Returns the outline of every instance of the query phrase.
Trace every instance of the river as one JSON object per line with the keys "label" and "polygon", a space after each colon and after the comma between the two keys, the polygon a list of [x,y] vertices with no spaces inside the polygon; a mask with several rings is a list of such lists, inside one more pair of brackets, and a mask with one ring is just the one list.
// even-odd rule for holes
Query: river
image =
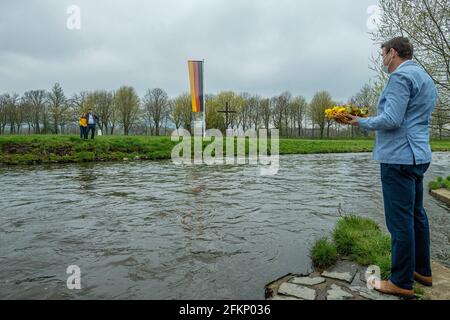
{"label": "river", "polygon": [[[308,252],[315,239],[329,234],[339,216],[338,209],[340,203],[345,211],[373,218],[385,228],[378,164],[371,160],[371,153],[352,154],[289,155],[281,157],[280,170],[276,176],[259,176],[257,168],[249,166],[175,166],[170,161],[152,162],[105,163],[17,167],[0,167],[0,299],[264,299],[264,284],[290,272],[303,273],[312,270]],[[425,205],[430,219],[433,259],[450,265],[450,208],[425,193]],[[441,175],[450,175],[450,153],[434,153],[434,160],[426,175],[425,183]],[[78,265],[81,271],[81,290],[69,290],[66,286],[68,265]]]}

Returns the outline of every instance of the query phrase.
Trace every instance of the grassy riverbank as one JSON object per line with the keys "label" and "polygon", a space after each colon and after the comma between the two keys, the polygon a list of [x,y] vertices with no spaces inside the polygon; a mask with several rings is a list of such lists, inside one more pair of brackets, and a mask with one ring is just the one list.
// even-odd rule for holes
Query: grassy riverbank
{"label": "grassy riverbank", "polygon": [[318,239],[311,249],[310,256],[314,266],[319,269],[325,269],[334,265],[339,258],[346,257],[355,262],[363,266],[376,265],[380,267],[382,277],[386,278],[390,275],[391,261],[391,240],[389,236],[383,232],[373,220],[352,215],[348,215],[339,219],[332,234],[332,239],[324,238]]}
{"label": "grassy riverbank", "polygon": [[[354,215],[348,215],[340,218],[337,223],[332,233],[331,239],[324,237],[316,241],[310,251],[310,256],[315,268],[319,270],[324,270],[333,266],[337,263],[339,259],[346,258],[362,266],[369,266],[374,265],[380,268],[382,279],[388,279],[391,273],[391,240],[390,236],[382,231],[376,222],[371,219],[361,217]],[[415,283],[414,288],[415,294],[420,298],[423,294],[423,290]]]}
{"label": "grassy riverbank", "polygon": [[[170,141],[170,137],[122,136],[104,136],[98,137],[94,140],[83,141],[77,136],[33,135],[24,136],[10,135],[0,136],[0,163],[9,164],[68,163],[102,161],[122,161],[126,158],[132,160],[138,157],[143,160],[153,160],[170,159],[172,148],[178,143]],[[296,139],[280,139],[280,154],[302,154],[327,153],[371,152],[375,141],[358,139],[352,140],[318,140]],[[434,151],[450,151],[450,139],[441,141],[432,141],[432,147]]]}
{"label": "grassy riverbank", "polygon": [[325,269],[335,264],[339,258],[345,257],[363,266],[376,265],[380,267],[382,277],[386,278],[390,275],[391,257],[391,241],[389,236],[383,232],[373,220],[353,215],[349,215],[339,219],[332,234],[332,239],[324,238],[317,240],[311,250],[310,255],[314,266],[319,269]]}

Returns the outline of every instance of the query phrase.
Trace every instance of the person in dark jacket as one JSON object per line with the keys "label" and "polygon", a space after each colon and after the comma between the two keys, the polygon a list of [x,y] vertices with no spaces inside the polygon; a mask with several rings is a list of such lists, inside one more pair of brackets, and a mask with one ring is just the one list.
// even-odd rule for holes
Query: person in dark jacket
{"label": "person in dark jacket", "polygon": [[87,127],[86,136],[89,136],[89,132],[91,132],[91,139],[94,139],[96,125],[98,121],[98,117],[94,114],[92,108],[86,115],[87,123]]}

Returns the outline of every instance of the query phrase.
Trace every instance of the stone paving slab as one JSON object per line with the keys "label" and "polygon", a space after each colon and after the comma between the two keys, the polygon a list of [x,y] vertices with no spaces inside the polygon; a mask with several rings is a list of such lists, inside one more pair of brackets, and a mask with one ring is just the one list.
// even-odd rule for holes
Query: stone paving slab
{"label": "stone paving slab", "polygon": [[275,296],[267,300],[301,300],[303,299],[296,298],[291,296],[275,295]]}
{"label": "stone paving slab", "polygon": [[325,278],[321,277],[294,277],[290,282],[295,284],[312,286],[320,284],[325,282],[326,280]]}
{"label": "stone paving slab", "polygon": [[324,271],[321,275],[324,277],[339,280],[345,281],[349,283],[351,283],[353,279],[354,276],[349,272],[332,272]]}
{"label": "stone paving slab", "polygon": [[350,285],[353,286],[365,286],[366,284],[365,276],[365,272],[363,269],[362,271],[358,271],[355,275]]}
{"label": "stone paving slab", "polygon": [[278,293],[306,300],[315,300],[316,296],[316,291],[307,287],[302,286],[290,283],[283,283],[278,290]]}
{"label": "stone paving slab", "polygon": [[441,264],[436,262],[432,262],[433,286],[431,287],[427,287],[420,285],[417,286],[424,291],[424,299],[429,300],[450,300],[450,269]]}
{"label": "stone paving slab", "polygon": [[344,290],[343,289],[343,288],[335,284],[332,284],[330,289],[327,292],[327,300],[344,300],[354,298],[354,295]]}
{"label": "stone paving slab", "polygon": [[399,300],[399,298],[395,296],[383,294],[373,289],[370,289],[366,287],[352,286],[348,288],[357,293],[361,296],[370,300]]}

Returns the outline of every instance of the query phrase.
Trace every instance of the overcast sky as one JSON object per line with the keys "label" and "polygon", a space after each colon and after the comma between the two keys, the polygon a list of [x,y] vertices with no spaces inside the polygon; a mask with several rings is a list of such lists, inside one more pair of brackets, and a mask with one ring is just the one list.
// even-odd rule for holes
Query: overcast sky
{"label": "overcast sky", "polygon": [[[222,90],[248,91],[266,96],[278,94],[287,89],[295,95],[303,95],[310,99],[317,90],[328,90],[336,100],[345,100],[357,92],[374,74],[368,67],[371,55],[377,52],[377,47],[371,42],[367,21],[370,16],[367,12],[367,7],[378,4],[376,0],[149,0],[54,0],[26,1],[0,0],[0,92],[23,92],[30,89],[49,89],[56,81],[62,85],[67,95],[83,90],[104,89],[115,89],[122,85],[132,85],[142,96],[148,88],[161,87],[172,96],[188,91],[187,59],[205,59],[205,85],[207,93],[216,93]],[[81,30],[69,30],[66,25],[69,15],[66,11],[69,5],[78,5],[81,10]]]}

